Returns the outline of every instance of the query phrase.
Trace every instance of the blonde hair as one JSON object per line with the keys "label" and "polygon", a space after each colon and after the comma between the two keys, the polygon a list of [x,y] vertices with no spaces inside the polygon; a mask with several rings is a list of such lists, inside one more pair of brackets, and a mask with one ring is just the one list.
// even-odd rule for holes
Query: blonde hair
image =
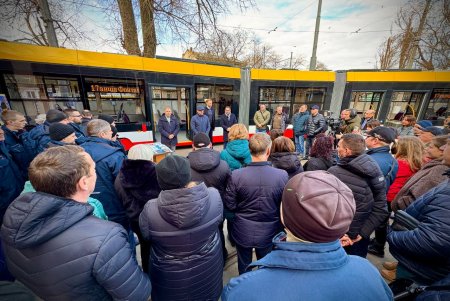
{"label": "blonde hair", "polygon": [[153,162],[154,153],[152,148],[150,145],[146,144],[139,144],[130,148],[128,154],[128,159],[137,160],[145,160]]}
{"label": "blonde hair", "polygon": [[395,155],[397,159],[401,158],[406,160],[409,164],[411,170],[416,171],[422,167],[423,161],[424,144],[422,142],[418,137],[412,136],[404,136],[399,139],[397,143],[397,151]]}
{"label": "blonde hair", "polygon": [[228,140],[230,141],[242,139],[240,140],[248,140],[249,138],[249,134],[247,129],[245,125],[243,124],[234,124],[230,129],[228,136]]}

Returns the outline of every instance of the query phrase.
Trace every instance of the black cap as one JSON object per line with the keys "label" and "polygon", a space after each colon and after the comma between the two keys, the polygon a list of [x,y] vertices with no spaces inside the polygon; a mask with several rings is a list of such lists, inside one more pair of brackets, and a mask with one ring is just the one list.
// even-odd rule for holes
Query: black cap
{"label": "black cap", "polygon": [[162,190],[168,190],[181,188],[187,185],[191,180],[191,171],[190,164],[188,159],[180,156],[174,155],[170,155],[165,158],[160,162],[156,166],[156,171],[158,183]]}
{"label": "black cap", "polygon": [[395,141],[397,135],[394,129],[390,128],[391,127],[378,126],[367,133],[367,135],[378,139],[387,143],[391,143]]}
{"label": "black cap", "polygon": [[194,147],[199,148],[207,147],[209,146],[211,142],[209,138],[205,133],[201,132],[197,134],[194,137],[193,141]]}
{"label": "black cap", "polygon": [[67,115],[64,113],[58,110],[54,109],[50,109],[46,114],[46,121],[51,124],[52,123],[56,123],[61,121],[67,119]]}
{"label": "black cap", "polygon": [[112,116],[105,114],[100,114],[99,116],[98,114],[98,119],[101,119],[106,121],[110,124],[112,124],[114,122],[114,118]]}
{"label": "black cap", "polygon": [[67,137],[76,131],[74,129],[72,126],[57,122],[52,124],[51,124],[49,128],[49,134],[51,139],[56,141],[60,141]]}

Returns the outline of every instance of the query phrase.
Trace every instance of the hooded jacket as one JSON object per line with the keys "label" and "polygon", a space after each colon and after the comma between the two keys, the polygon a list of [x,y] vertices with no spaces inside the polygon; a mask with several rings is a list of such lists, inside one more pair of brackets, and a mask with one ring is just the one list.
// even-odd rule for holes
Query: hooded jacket
{"label": "hooded jacket", "polygon": [[400,190],[397,194],[391,204],[392,211],[403,210],[406,208],[417,199],[422,195],[439,184],[447,178],[444,174],[448,167],[443,164],[441,160],[433,160],[423,165],[419,171],[412,176]]}
{"label": "hooded jacket", "polygon": [[226,149],[222,150],[220,155],[220,159],[221,159],[228,163],[229,167],[230,167],[231,171],[238,169],[250,163],[251,161],[251,156],[249,148],[249,144],[248,140],[242,139],[237,139],[239,140],[234,140],[227,143]]}
{"label": "hooded jacket", "polygon": [[99,219],[92,215],[93,208],[88,204],[37,192],[23,194],[13,202],[6,212],[1,232],[3,246],[11,273],[21,282],[42,299],[50,301],[71,300],[147,300],[152,287],[147,277],[139,268],[127,240],[127,235],[120,225]]}
{"label": "hooded jacket", "polygon": [[217,188],[222,197],[225,193],[228,181],[231,176],[231,172],[229,166],[225,161],[220,159],[220,153],[210,148],[202,148],[189,153],[188,158],[191,168],[191,177],[193,181],[204,182],[207,187],[212,187]]}
{"label": "hooded jacket", "polygon": [[97,175],[95,190],[92,196],[101,202],[108,217],[112,221],[122,224],[126,230],[129,228],[129,222],[126,216],[124,207],[117,194],[114,188],[115,179],[119,172],[123,161],[126,158],[121,149],[110,145],[108,140],[97,137],[88,137],[85,143],[81,145],[96,163],[95,167]]}
{"label": "hooded jacket", "polygon": [[[244,300],[249,301],[282,300],[300,300],[317,301],[321,300],[334,301],[340,301],[344,299],[353,300],[384,301],[393,300],[392,292],[373,265],[365,259],[355,256],[348,256],[338,241],[326,243],[312,243],[286,242],[282,241],[283,233],[273,238],[274,250],[263,258],[251,264],[250,267],[259,267],[256,271],[248,272],[230,280],[229,284],[223,289],[222,301]],[[351,286],[343,298],[341,288]]]}
{"label": "hooded jacket", "polygon": [[35,156],[34,147],[34,143],[29,136],[29,132],[21,131],[12,131],[5,126],[1,126],[4,131],[5,139],[5,144],[11,156],[16,164],[19,168],[25,181],[28,177],[28,169],[31,162]]}
{"label": "hooded jacket", "polygon": [[[404,211],[419,221],[418,227],[413,230],[405,231],[389,231],[387,238],[391,254],[408,270],[419,277],[421,284],[429,285],[444,278],[450,274],[450,232],[450,179],[443,180],[443,182],[420,197]],[[446,174],[450,177],[450,169]]]}
{"label": "hooded jacket", "polygon": [[150,276],[153,287],[152,300],[156,301],[165,300],[217,300],[220,296],[222,289],[223,266],[222,249],[219,234],[218,227],[222,220],[222,203],[218,191],[214,188],[208,188],[202,183],[193,187],[161,191],[157,199],[149,200],[140,216],[140,227],[143,235],[146,239],[151,241],[152,246],[151,253]]}
{"label": "hooded jacket", "polygon": [[356,206],[356,212],[347,234],[354,240],[358,234],[367,239],[375,229],[386,220],[389,214],[386,205],[386,190],[385,181],[380,169],[375,161],[368,154],[361,154],[363,155],[340,158],[336,166],[332,167],[327,171],[334,175],[347,185],[352,191],[354,195]]}
{"label": "hooded jacket", "polygon": [[298,153],[282,152],[278,152],[280,153],[272,153],[269,158],[269,161],[271,161],[273,167],[284,170],[288,173],[289,179],[298,174],[304,171],[302,166],[298,158]]}
{"label": "hooded jacket", "polygon": [[44,151],[48,146],[51,140],[49,133],[49,129],[50,123],[46,121],[44,123],[39,125],[34,128],[29,132],[30,138],[34,141],[35,147],[35,152],[34,156]]}
{"label": "hooded jacket", "polygon": [[286,171],[272,167],[270,162],[252,162],[246,167],[233,171],[231,179],[228,184],[226,194],[224,198],[224,203],[228,209],[235,213],[235,217],[231,234],[236,243],[243,247],[266,248],[272,244],[272,239],[282,228],[280,220],[280,206],[282,193],[285,186],[288,181],[288,175]]}

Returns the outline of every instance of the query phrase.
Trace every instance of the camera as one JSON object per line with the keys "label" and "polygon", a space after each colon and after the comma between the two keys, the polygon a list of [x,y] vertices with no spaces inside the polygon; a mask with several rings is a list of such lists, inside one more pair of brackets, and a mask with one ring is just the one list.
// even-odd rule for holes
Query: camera
{"label": "camera", "polygon": [[340,126],[342,125],[343,121],[342,119],[338,117],[338,118],[333,117],[333,112],[329,111],[324,111],[324,113],[323,115],[327,124],[330,129],[330,134],[334,135],[333,136],[338,132],[340,131]]}

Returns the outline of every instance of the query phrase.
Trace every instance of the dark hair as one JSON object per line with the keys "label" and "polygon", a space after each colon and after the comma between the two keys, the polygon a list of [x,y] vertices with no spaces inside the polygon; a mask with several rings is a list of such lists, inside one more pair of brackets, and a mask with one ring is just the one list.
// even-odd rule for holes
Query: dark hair
{"label": "dark hair", "polygon": [[313,157],[319,158],[323,158],[327,160],[331,160],[332,158],[333,149],[334,141],[333,137],[322,135],[324,136],[316,137],[316,139],[315,139],[310,152],[310,156]]}
{"label": "dark hair", "polygon": [[279,129],[272,129],[271,131],[270,129],[269,135],[272,141],[273,141],[277,138],[281,136],[283,136],[283,131]]}
{"label": "dark hair", "polygon": [[351,150],[352,155],[357,156],[358,156],[364,153],[366,147],[364,139],[361,135],[357,134],[344,134],[341,139],[342,143],[346,146],[345,147]]}
{"label": "dark hair", "polygon": [[372,129],[377,128],[375,127],[381,126],[381,122],[379,120],[373,119],[369,121],[368,121],[366,126],[370,127]]}
{"label": "dark hair", "polygon": [[295,146],[291,139],[288,138],[283,136],[278,137],[272,141],[271,153],[286,152],[294,152],[295,150]]}

